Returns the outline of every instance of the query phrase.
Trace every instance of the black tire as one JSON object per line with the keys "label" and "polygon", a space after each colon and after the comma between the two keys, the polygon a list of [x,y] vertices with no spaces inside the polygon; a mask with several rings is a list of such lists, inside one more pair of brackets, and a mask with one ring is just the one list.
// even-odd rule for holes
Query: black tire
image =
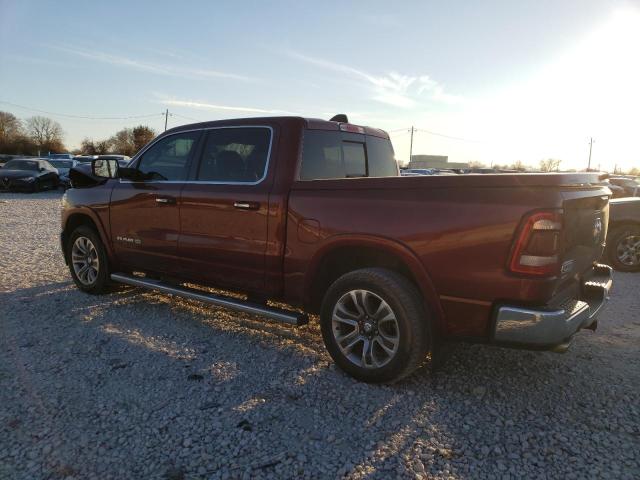
{"label": "black tire", "polygon": [[[404,277],[392,271],[380,268],[367,268],[348,273],[340,277],[330,286],[323,299],[320,316],[321,328],[325,345],[332,358],[341,369],[361,381],[373,383],[392,383],[409,375],[424,363],[431,348],[433,335],[430,319],[423,307],[422,299],[415,286]],[[373,349],[370,355],[351,350],[351,357],[361,356],[360,366],[346,355],[338,344],[337,335],[341,335],[341,321],[334,322],[334,309],[338,309],[338,302],[343,307],[350,301],[348,296],[354,291],[373,293],[371,309],[375,309],[384,301],[391,310],[395,320],[393,328],[397,342],[394,347],[395,352],[392,356],[380,348],[381,333],[370,337],[370,344],[375,346],[374,341],[378,343],[378,351],[387,356],[387,363],[379,362],[380,366],[361,366],[365,359],[373,360]],[[374,323],[374,333],[378,332],[382,325],[375,316],[361,314],[366,317],[367,323],[358,318],[358,326],[353,326],[356,336],[366,336],[372,333],[365,330]],[[354,335],[352,331],[342,336],[341,341],[349,335]],[[369,343],[362,341],[361,352]],[[353,301],[351,311],[358,307]],[[370,314],[367,307],[363,310]]]}
{"label": "black tire", "polygon": [[[107,255],[106,250],[98,234],[93,228],[86,226],[78,226],[69,236],[65,248],[65,254],[70,272],[76,286],[81,290],[87,293],[94,294],[101,294],[109,292],[110,282],[110,268]],[[76,267],[74,264],[72,252],[74,245],[79,238],[87,238],[95,250],[97,261],[97,273],[94,279],[88,278],[81,279],[76,271]]]}
{"label": "black tire", "polygon": [[625,242],[629,242],[631,238],[640,239],[640,225],[628,224],[617,226],[609,233],[607,241],[607,256],[615,270],[627,272],[636,272],[640,271],[640,249],[636,249],[635,260],[628,261],[623,261],[623,256],[621,253],[625,246]]}

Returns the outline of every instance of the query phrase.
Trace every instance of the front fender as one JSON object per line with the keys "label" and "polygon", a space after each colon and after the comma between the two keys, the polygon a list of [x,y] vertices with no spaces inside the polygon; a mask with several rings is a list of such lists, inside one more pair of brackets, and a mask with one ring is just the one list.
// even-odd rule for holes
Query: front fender
{"label": "front fender", "polygon": [[62,238],[64,243],[70,234],[75,225],[86,224],[82,217],[91,221],[98,233],[107,253],[110,262],[115,263],[115,255],[108,235],[109,229],[108,225],[105,225],[105,220],[108,224],[108,206],[101,208],[100,211],[96,211],[89,207],[85,206],[77,206],[64,211],[62,219]]}

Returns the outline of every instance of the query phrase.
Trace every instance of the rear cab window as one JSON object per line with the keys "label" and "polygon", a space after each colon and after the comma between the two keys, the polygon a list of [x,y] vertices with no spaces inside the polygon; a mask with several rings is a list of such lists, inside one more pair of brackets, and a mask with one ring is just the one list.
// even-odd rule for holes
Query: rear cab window
{"label": "rear cab window", "polygon": [[394,177],[399,175],[397,164],[391,143],[388,139],[362,134],[335,131],[317,130],[306,129],[304,133],[303,144],[303,154],[299,177],[300,180],[311,180],[374,177]]}

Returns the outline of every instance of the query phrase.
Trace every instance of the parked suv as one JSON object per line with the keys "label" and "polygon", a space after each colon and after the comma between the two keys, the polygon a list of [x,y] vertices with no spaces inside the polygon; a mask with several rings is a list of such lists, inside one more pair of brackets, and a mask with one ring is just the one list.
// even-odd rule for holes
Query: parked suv
{"label": "parked suv", "polygon": [[[597,314],[606,301],[611,283],[611,268],[597,263],[603,251],[607,231],[610,190],[597,184],[597,174],[521,174],[400,177],[388,134],[382,130],[354,125],[339,117],[332,121],[291,117],[216,121],[182,126],[165,132],[144,148],[122,169],[116,161],[98,160],[72,170],[72,187],[63,198],[61,246],[75,284],[86,293],[103,293],[112,281],[140,286],[264,316],[295,325],[307,323],[307,314],[319,314],[324,343],[337,365],[363,381],[390,382],[406,376],[421,365],[441,340],[463,340],[537,349],[566,350],[572,335],[582,328],[595,328]],[[246,294],[247,300],[212,295],[184,283],[216,287]],[[306,312],[272,307],[267,300],[289,304]]]}

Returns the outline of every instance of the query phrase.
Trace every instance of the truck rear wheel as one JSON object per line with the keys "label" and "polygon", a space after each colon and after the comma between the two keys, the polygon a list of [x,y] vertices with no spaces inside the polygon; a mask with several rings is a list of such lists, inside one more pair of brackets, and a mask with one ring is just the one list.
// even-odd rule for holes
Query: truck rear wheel
{"label": "truck rear wheel", "polygon": [[359,380],[373,383],[394,382],[410,374],[424,362],[431,345],[430,323],[422,305],[422,301],[414,285],[404,277],[392,271],[380,268],[368,268],[354,271],[343,275],[332,284],[324,297],[321,309],[321,328],[324,342],[332,358],[340,368]]}
{"label": "truck rear wheel", "polygon": [[98,234],[91,228],[87,226],[80,226],[73,231],[69,237],[65,247],[65,252],[70,272],[75,283],[78,288],[83,291],[92,294],[102,294],[108,291],[110,273],[109,268],[108,259],[105,248]]}

